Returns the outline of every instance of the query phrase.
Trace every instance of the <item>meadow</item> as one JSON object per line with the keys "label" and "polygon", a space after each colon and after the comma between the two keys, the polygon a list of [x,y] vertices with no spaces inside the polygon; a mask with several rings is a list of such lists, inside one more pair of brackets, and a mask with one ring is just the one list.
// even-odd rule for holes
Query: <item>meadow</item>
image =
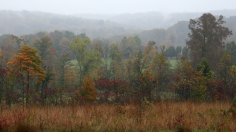
{"label": "meadow", "polygon": [[[168,59],[169,62],[171,66],[170,65],[170,69],[174,69],[177,63],[177,60],[175,59]],[[110,68],[111,60],[110,58],[106,59],[106,61],[103,57],[102,59],[104,62],[104,64],[107,64],[108,68]],[[75,66],[77,63],[77,61],[75,60],[70,61],[71,65],[72,63],[72,68],[75,68]],[[125,59],[124,60],[125,62]]]}
{"label": "meadow", "polygon": [[171,65],[170,69],[174,69],[177,64],[177,60],[175,59],[171,59],[167,60],[169,61]]}
{"label": "meadow", "polygon": [[155,104],[149,103],[140,115],[139,111],[139,107],[133,103],[126,105],[102,104],[90,104],[78,105],[74,104],[69,106],[47,106],[39,107],[32,105],[30,107],[14,106],[11,108],[1,108],[0,127],[0,131],[14,131],[18,132],[37,131],[53,132],[56,131],[60,132],[69,131],[75,131],[94,132],[98,131],[105,132],[133,132],[137,131],[148,132],[161,131],[170,132],[174,131],[181,132],[188,132],[201,131],[206,132],[210,131],[214,132],[225,131],[236,131],[236,106],[233,106],[232,103],[224,102],[210,102],[206,103],[184,102],[170,102],[160,102]]}

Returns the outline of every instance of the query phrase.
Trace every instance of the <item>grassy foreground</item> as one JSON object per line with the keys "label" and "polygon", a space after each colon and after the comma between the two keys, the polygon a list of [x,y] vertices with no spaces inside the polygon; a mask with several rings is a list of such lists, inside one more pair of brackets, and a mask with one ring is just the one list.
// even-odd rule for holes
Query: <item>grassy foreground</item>
{"label": "grassy foreground", "polygon": [[65,106],[50,106],[40,107],[32,106],[28,108],[19,107],[19,106],[9,109],[2,109],[1,114],[0,131],[49,131],[123,131],[151,131],[180,131],[184,132],[197,131],[236,131],[236,120],[231,113],[226,111],[231,107],[232,104],[220,102],[210,103],[200,103],[186,102],[182,103],[172,102],[161,102],[150,106],[144,110],[141,119],[137,113],[138,107],[132,104],[124,106],[106,105],[92,105],[88,104],[81,106],[77,105]]}

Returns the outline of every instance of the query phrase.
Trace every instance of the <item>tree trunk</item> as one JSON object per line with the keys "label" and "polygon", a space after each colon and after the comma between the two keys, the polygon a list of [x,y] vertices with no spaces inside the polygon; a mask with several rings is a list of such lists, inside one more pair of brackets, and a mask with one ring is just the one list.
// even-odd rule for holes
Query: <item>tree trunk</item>
{"label": "tree trunk", "polygon": [[27,87],[26,100],[26,104],[29,103],[29,92],[28,94],[29,90],[30,80],[29,71],[27,74]]}

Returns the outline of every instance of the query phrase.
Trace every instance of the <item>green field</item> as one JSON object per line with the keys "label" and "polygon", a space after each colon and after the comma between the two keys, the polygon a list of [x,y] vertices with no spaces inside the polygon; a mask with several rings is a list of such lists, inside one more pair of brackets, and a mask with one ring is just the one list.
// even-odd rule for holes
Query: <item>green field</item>
{"label": "green field", "polygon": [[[109,69],[110,66],[111,60],[109,57],[106,61],[103,57],[102,59],[104,62],[103,66],[104,65],[107,63]],[[76,64],[77,64],[77,60],[71,60],[70,62],[72,66],[71,67],[71,68],[75,68]]]}
{"label": "green field", "polygon": [[[168,61],[169,61],[171,65],[170,69],[174,69],[177,63],[177,60],[173,59],[168,59]],[[111,60],[109,57],[106,62],[104,58],[101,59],[104,61],[104,64],[108,63],[107,64],[109,69],[111,61]],[[76,60],[72,60],[70,61],[72,65],[72,68],[74,68],[77,62]]]}
{"label": "green field", "polygon": [[173,59],[169,59],[169,61],[171,65],[170,69],[174,69],[177,63],[177,60]]}

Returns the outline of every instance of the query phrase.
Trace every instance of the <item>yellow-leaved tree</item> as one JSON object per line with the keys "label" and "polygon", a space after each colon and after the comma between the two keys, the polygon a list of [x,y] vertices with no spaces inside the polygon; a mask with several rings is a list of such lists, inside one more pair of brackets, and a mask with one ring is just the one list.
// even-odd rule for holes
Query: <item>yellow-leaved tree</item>
{"label": "yellow-leaved tree", "polygon": [[95,87],[95,85],[91,78],[89,77],[84,77],[83,82],[83,83],[82,87],[79,88],[78,93],[80,96],[85,97],[86,102],[87,101],[91,101],[90,102],[95,100],[96,98],[97,91]]}
{"label": "yellow-leaved tree", "polygon": [[[32,48],[27,45],[23,45],[19,51],[21,52],[17,55],[15,55],[13,59],[7,64],[9,68],[13,70],[13,69],[18,71],[22,73],[24,75],[26,75],[26,90],[29,91],[30,83],[31,79],[36,79],[36,84],[41,82],[46,77],[45,72],[41,66],[39,64],[43,62],[39,56],[35,54],[38,52],[36,49]],[[30,102],[29,101],[29,96],[27,91],[26,99],[26,103]]]}

